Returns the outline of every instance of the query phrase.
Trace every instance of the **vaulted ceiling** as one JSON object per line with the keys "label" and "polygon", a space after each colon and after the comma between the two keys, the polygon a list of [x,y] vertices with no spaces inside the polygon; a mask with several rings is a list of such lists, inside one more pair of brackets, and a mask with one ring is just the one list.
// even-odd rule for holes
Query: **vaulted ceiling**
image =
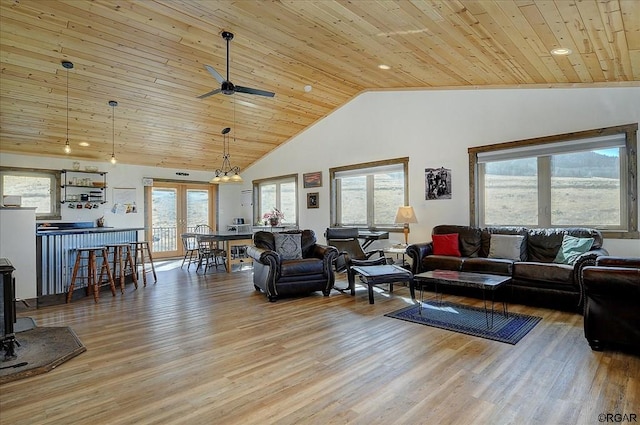
{"label": "vaulted ceiling", "polygon": [[[196,170],[211,170],[221,164],[223,137],[220,130],[228,126],[232,164],[246,167],[365,90],[497,87],[637,86],[640,79],[640,1],[634,0],[516,0],[338,1],[92,0],[0,0],[0,54],[1,58],[0,105],[0,151],[84,160],[108,161],[115,143],[115,155],[121,163]],[[204,67],[206,63],[226,77],[226,41],[220,36],[224,30],[235,34],[230,44],[230,80],[236,85],[276,92],[273,98],[240,93],[226,95],[221,93],[202,99],[197,97],[221,86]],[[566,56],[554,56],[549,51],[560,46],[573,52]],[[63,153],[67,131],[72,153]],[[61,61],[71,61],[75,66],[67,71]],[[108,101],[116,100],[119,106],[111,108]]]}

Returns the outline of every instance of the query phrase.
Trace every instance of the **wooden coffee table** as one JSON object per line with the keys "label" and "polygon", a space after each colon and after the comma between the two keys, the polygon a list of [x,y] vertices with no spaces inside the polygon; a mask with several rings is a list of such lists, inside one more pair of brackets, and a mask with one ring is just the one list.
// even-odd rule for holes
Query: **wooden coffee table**
{"label": "wooden coffee table", "polygon": [[[436,300],[438,300],[438,285],[460,286],[476,288],[482,289],[485,313],[488,328],[493,328],[494,302],[494,295],[496,291],[511,281],[511,277],[497,275],[465,272],[442,270],[435,270],[416,274],[413,281],[420,286],[420,305],[419,310],[422,315],[422,309],[424,286],[429,283],[435,284]],[[506,297],[503,301],[503,314],[508,317],[508,309]],[[491,308],[489,313],[486,291],[491,291]]]}

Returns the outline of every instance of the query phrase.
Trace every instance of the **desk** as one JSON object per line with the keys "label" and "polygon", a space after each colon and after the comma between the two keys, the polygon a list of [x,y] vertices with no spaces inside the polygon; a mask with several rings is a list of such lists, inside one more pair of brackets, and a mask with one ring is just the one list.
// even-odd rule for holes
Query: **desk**
{"label": "desk", "polygon": [[[253,244],[253,233],[223,232],[214,232],[212,233],[186,233],[185,235],[198,237],[201,239],[207,239],[218,242],[223,242],[226,253],[227,272],[230,273],[232,264],[236,264],[244,262],[245,258],[238,258],[232,259],[231,251],[233,247],[239,247]],[[252,263],[252,260],[249,256],[246,260]]]}
{"label": "desk", "polygon": [[378,231],[362,230],[358,229],[358,238],[364,240],[362,247],[365,251],[369,245],[378,240],[389,239],[389,232],[385,231]]}

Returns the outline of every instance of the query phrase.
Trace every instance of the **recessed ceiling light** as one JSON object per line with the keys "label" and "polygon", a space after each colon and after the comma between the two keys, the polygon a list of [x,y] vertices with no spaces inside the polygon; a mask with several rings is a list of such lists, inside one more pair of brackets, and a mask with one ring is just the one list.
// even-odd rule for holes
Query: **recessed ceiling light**
{"label": "recessed ceiling light", "polygon": [[79,145],[83,147],[87,147],[91,145],[87,142],[80,142]]}
{"label": "recessed ceiling light", "polygon": [[384,64],[380,64],[379,66],[378,64],[378,68],[384,70],[388,70],[392,68],[388,65]]}
{"label": "recessed ceiling light", "polygon": [[559,48],[555,48],[551,50],[551,54],[556,55],[568,55],[572,53],[572,50],[568,48],[560,47]]}

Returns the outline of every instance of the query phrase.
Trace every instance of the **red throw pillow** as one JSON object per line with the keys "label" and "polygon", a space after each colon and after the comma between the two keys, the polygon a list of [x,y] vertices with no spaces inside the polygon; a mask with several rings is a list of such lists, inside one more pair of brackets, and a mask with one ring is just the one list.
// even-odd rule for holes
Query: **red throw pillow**
{"label": "red throw pillow", "polygon": [[457,233],[452,234],[448,234],[432,235],[433,247],[433,254],[436,255],[454,256],[458,257],[462,256],[459,250],[458,237]]}

